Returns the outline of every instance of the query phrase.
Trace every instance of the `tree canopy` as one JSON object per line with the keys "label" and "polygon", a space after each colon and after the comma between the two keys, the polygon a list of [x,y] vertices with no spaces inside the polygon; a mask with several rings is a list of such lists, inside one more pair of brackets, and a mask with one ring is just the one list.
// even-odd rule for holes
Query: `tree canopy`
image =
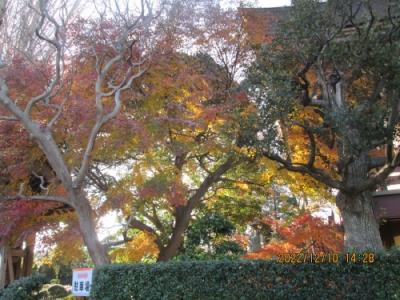
{"label": "tree canopy", "polygon": [[[42,231],[48,234],[42,241],[50,245],[48,259],[56,265],[75,264],[77,257],[85,262],[88,254],[96,266],[111,262],[164,261],[174,258],[240,256],[247,246],[253,252],[244,257],[269,258],[283,251],[342,251],[342,229],[313,216],[313,208],[335,201],[343,218],[345,247],[382,249],[378,228],[372,209],[372,192],[400,162],[397,146],[399,65],[400,23],[394,14],[399,5],[386,1],[378,6],[362,0],[319,1],[313,0],[294,0],[287,19],[281,20],[264,44],[256,46],[248,31],[250,27],[237,8],[226,7],[218,1],[139,1],[137,8],[126,2],[126,7],[98,0],[95,17],[80,15],[78,2],[37,0],[23,10],[18,1],[0,9],[0,40],[4,45],[0,59],[0,245],[18,246],[28,235]],[[99,220],[115,215],[117,231],[103,240],[99,239]],[[68,254],[67,244],[76,246]]]}

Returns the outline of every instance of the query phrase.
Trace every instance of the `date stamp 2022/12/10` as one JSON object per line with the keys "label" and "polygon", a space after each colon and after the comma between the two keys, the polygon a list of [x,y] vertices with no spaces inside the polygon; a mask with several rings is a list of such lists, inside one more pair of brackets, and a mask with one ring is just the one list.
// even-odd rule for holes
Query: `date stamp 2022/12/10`
{"label": "date stamp 2022/12/10", "polygon": [[352,253],[290,253],[282,253],[277,255],[277,262],[284,264],[304,264],[308,263],[315,264],[337,264],[341,262],[350,263],[355,263],[370,264],[375,262],[375,255],[373,252],[369,252],[359,253],[354,252]]}

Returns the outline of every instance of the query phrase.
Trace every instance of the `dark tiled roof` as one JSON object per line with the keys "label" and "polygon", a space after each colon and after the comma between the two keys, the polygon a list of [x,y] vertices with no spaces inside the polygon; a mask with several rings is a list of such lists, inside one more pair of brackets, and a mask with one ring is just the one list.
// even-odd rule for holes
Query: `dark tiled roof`
{"label": "dark tiled roof", "polygon": [[286,7],[266,8],[241,8],[241,14],[244,18],[246,22],[245,28],[253,42],[258,43],[271,41],[274,31],[275,33],[280,20],[287,18],[289,16],[291,7],[287,6]]}

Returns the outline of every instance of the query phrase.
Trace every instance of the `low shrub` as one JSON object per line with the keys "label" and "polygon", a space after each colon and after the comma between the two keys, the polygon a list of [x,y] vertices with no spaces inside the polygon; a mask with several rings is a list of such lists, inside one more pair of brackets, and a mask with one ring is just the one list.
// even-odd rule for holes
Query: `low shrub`
{"label": "low shrub", "polygon": [[38,274],[31,277],[22,278],[13,282],[7,286],[7,288],[0,292],[0,300],[34,300],[39,299],[37,293],[41,289],[42,285],[48,282],[48,278],[42,274]]}
{"label": "low shrub", "polygon": [[92,298],[98,300],[115,300],[138,299],[154,300],[169,299],[173,300],[184,299],[191,300],[202,299],[241,299],[245,300],[270,299],[400,299],[400,251],[377,256],[372,263],[359,263],[347,262],[342,257],[337,264],[331,263],[312,264],[310,263],[286,264],[275,261],[253,261],[249,260],[233,261],[176,261],[165,263],[121,265],[108,265],[100,267],[95,270],[92,290]]}

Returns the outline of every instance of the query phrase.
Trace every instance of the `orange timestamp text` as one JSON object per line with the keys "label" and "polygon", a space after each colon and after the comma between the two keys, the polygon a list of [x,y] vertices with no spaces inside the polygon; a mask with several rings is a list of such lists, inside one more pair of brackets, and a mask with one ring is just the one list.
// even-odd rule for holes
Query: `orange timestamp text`
{"label": "orange timestamp text", "polygon": [[354,252],[350,253],[326,253],[323,252],[319,253],[282,253],[277,255],[277,262],[284,264],[304,264],[308,263],[313,264],[337,264],[341,262],[348,263],[355,263],[370,264],[375,262],[375,253],[371,252],[358,253]]}

